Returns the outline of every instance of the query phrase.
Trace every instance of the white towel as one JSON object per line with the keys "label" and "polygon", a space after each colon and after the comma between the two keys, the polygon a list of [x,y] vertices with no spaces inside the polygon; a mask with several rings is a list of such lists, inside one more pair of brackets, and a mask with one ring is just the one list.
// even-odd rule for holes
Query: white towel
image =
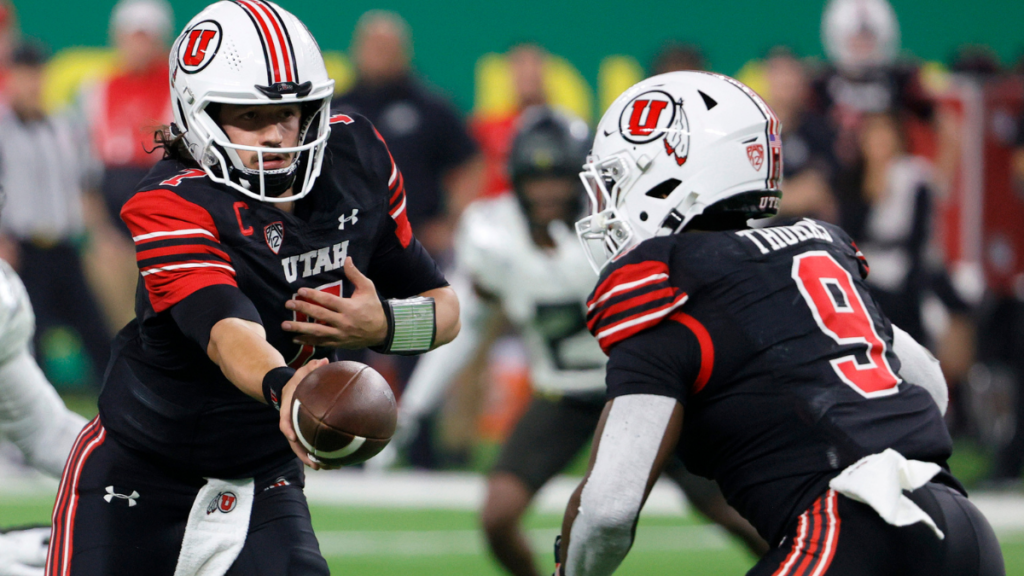
{"label": "white towel", "polygon": [[188,520],[174,576],[223,576],[232,565],[242,549],[247,536],[254,495],[254,483],[253,479],[237,480],[223,480],[210,478],[195,499]]}
{"label": "white towel", "polygon": [[870,506],[888,523],[895,526],[905,526],[924,521],[940,539],[944,539],[944,535],[932,518],[901,492],[905,490],[914,491],[930,481],[942,468],[936,464],[907,459],[893,449],[887,449],[882,452],[864,457],[831,480],[830,487],[839,493]]}

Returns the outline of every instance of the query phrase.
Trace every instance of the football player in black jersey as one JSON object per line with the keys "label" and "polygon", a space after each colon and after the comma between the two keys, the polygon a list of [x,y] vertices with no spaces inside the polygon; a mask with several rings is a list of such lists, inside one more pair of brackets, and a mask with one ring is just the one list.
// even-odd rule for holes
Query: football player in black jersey
{"label": "football player in black jersey", "polygon": [[291,393],[299,380],[332,357],[334,348],[372,347],[384,353],[417,354],[452,340],[459,330],[458,301],[434,263],[413,236],[406,217],[403,179],[382,139],[364,117],[329,114],[333,86],[316,43],[304,25],[284,9],[263,0],[218,1],[192,19],[171,49],[170,79],[175,121],[161,138],[167,157],[154,167],[121,211],[136,245],[140,278],[135,319],[116,337],[97,416],[81,433],[66,464],[54,512],[47,575],[56,575],[329,574],[312,529],[304,496],[302,463],[319,466],[297,443],[291,423]]}
{"label": "football player in black jersey", "polygon": [[569,502],[562,529],[558,572],[573,576],[612,574],[630,548],[640,507],[670,454],[678,453],[692,472],[716,479],[730,504],[754,525],[773,548],[748,574],[758,576],[1004,575],[1002,555],[991,528],[947,469],[952,444],[940,412],[946,386],[928,353],[886,319],[866,288],[867,263],[842,229],[806,218],[790,226],[750,229],[745,222],[777,212],[782,158],[778,120],[757,94],[731,78],[702,72],[677,72],[646,79],[621,95],[599,123],[593,149],[582,175],[592,199],[592,215],[577,223],[577,232],[602,276],[588,303],[588,326],[609,357],[606,385],[609,398],[596,434],[589,472]]}

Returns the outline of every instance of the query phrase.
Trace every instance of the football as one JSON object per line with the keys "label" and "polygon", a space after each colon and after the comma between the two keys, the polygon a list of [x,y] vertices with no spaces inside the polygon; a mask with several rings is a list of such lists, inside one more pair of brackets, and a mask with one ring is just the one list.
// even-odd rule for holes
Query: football
{"label": "football", "polygon": [[376,455],[388,444],[396,429],[397,411],[395,396],[385,378],[371,367],[358,362],[342,361],[327,364],[310,373],[296,387],[292,409],[292,424],[300,442],[316,461],[330,467],[358,464]]}

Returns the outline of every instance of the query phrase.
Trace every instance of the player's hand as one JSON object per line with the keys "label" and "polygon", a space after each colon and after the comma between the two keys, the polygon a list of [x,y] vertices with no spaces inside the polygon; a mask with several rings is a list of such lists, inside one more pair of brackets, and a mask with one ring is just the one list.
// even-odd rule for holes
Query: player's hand
{"label": "player's hand", "polygon": [[321,468],[320,464],[310,455],[299,441],[292,424],[293,405],[292,401],[295,389],[299,382],[314,370],[329,363],[328,359],[317,359],[309,362],[297,370],[282,390],[281,407],[279,425],[281,431],[288,441],[293,451],[304,464],[316,470]]}
{"label": "player's hand", "polygon": [[341,298],[315,289],[301,288],[298,293],[299,298],[286,301],[286,308],[305,314],[318,322],[304,322],[286,321],[282,323],[282,329],[296,334],[294,340],[298,344],[352,349],[363,348],[380,344],[387,336],[387,321],[373,282],[356,268],[351,258],[347,258],[344,265],[345,275],[355,288],[351,298]]}

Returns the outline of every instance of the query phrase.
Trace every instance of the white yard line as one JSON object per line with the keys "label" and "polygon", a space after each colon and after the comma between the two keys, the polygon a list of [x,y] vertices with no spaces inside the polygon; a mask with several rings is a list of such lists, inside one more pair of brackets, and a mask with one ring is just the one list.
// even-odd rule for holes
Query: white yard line
{"label": "white yard line", "polygon": [[[307,498],[313,505],[328,505],[401,509],[435,509],[477,511],[485,495],[485,478],[478,474],[441,472],[401,471],[370,473],[357,470],[308,472],[306,491]],[[989,520],[998,533],[1024,532],[1024,493],[973,492],[971,499]],[[0,504],[15,504],[23,500],[50,497],[56,493],[57,482],[32,471],[31,473],[0,474]],[[678,487],[671,482],[659,481],[644,508],[644,516],[684,516],[690,514],[690,508]],[[562,514],[569,497],[581,479],[569,477],[557,477],[539,492],[535,507],[539,513]]]}
{"label": "white yard line", "polygon": [[[482,532],[475,530],[445,530],[441,531],[318,531],[317,535],[322,553],[327,557],[350,556],[413,556],[478,555],[486,553]],[[640,526],[632,551],[651,552],[722,549],[728,545],[728,536],[717,527],[709,526],[646,527]],[[554,528],[531,530],[527,533],[536,551],[550,550],[558,531]]]}
{"label": "white yard line", "polygon": [[[406,471],[371,473],[344,470],[307,473],[306,495],[310,502],[339,505],[417,509],[448,509],[474,511],[478,509],[485,495],[485,478],[479,474],[465,473]],[[676,485],[661,480],[654,488],[645,507],[645,513],[653,515],[673,516],[689,514],[689,506]],[[568,500],[581,478],[558,477],[545,486],[537,495],[535,510],[545,513],[563,514]]]}

